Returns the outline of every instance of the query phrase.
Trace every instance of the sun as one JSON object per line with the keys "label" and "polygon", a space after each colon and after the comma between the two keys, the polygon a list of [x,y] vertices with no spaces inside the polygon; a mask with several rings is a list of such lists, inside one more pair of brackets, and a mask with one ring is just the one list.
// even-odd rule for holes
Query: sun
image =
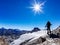
{"label": "sun", "polygon": [[40,7],[40,4],[34,4],[33,7],[31,7],[35,13],[38,13],[43,10],[40,9],[43,7]]}
{"label": "sun", "polygon": [[38,13],[38,14],[44,11],[42,10],[43,8],[43,6],[45,2],[40,3],[36,1],[32,4],[33,5],[28,8],[32,9],[35,14]]}
{"label": "sun", "polygon": [[40,5],[39,4],[35,4],[32,8],[33,8],[33,10],[37,12],[40,11]]}

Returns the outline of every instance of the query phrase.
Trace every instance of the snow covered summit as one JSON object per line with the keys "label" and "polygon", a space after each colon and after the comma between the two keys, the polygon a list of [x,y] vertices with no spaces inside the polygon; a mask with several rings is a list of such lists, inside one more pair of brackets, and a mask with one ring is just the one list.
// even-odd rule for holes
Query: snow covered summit
{"label": "snow covered summit", "polygon": [[[24,42],[27,41],[28,39],[30,43],[32,41],[39,38],[40,37],[45,37],[47,35],[47,31],[46,30],[43,30],[39,31],[31,33],[27,33],[20,36],[21,37],[13,41],[10,45],[19,45]],[[31,40],[29,40],[29,39],[30,39]]]}

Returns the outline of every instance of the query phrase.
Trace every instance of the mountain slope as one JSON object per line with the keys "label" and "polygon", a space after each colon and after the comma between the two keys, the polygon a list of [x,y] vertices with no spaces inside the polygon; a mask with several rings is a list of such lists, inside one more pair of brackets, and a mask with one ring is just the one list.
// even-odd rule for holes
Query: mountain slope
{"label": "mountain slope", "polygon": [[[37,39],[42,36],[43,37],[45,37],[47,35],[47,31],[42,30],[42,31],[35,32],[31,33],[27,33],[20,36],[21,37],[17,39],[10,44],[11,45],[20,45],[21,43],[26,41],[27,40],[28,40],[31,42]],[[30,38],[32,40],[29,40]]]}
{"label": "mountain slope", "polygon": [[47,35],[47,31],[45,30],[43,30],[31,33],[27,33],[20,36],[21,37],[13,41],[10,45],[60,45],[60,40],[59,36],[60,32],[60,27],[56,28],[58,29],[53,30],[51,34],[49,35]]}

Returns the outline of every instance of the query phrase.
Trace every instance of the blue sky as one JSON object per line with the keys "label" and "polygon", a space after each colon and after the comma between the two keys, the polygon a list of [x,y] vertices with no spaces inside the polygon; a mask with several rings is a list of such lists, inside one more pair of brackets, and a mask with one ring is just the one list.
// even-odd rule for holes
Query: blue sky
{"label": "blue sky", "polygon": [[45,25],[48,20],[52,23],[52,29],[53,29],[59,26],[60,24],[60,0],[38,0],[36,1],[42,2],[46,1],[46,2],[43,7],[43,13],[37,14],[35,15],[33,11],[31,10],[33,9],[26,8],[32,5],[31,4],[35,1],[33,0],[0,0],[0,27],[11,28],[16,28],[21,29],[30,30],[34,28],[34,27],[38,27],[42,29],[45,28]]}

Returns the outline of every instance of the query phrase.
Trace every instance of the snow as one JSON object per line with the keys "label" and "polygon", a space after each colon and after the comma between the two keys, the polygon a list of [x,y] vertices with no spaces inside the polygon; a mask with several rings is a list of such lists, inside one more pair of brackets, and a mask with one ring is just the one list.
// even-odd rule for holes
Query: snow
{"label": "snow", "polygon": [[52,43],[52,45],[57,45],[54,43]]}
{"label": "snow", "polygon": [[43,36],[43,37],[47,35],[47,31],[45,30],[40,31],[31,33],[27,33],[20,36],[21,37],[13,41],[10,45],[18,45],[25,41],[26,40],[33,38],[33,39],[29,41],[31,41],[36,39],[42,36]]}

